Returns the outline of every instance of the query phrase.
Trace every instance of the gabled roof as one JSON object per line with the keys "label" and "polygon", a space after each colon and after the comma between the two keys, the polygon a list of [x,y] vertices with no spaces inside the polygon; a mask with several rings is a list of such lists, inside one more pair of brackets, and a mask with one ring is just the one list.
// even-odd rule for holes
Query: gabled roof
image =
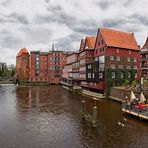
{"label": "gabled roof", "polygon": [[86,43],[87,41],[88,49],[94,49],[95,44],[96,40],[96,37],[86,37],[86,41],[85,39]]}
{"label": "gabled roof", "polygon": [[148,48],[148,36],[146,40],[146,41],[142,48],[143,49]]}
{"label": "gabled roof", "polygon": [[16,57],[18,57],[22,55],[23,54],[29,54],[28,50],[26,48],[22,48],[18,53]]}
{"label": "gabled roof", "polygon": [[99,34],[100,32],[107,46],[109,46],[123,48],[135,50],[139,50],[138,44],[137,43],[135,39],[133,34],[131,33],[124,32],[116,30],[104,28],[100,28],[99,30]]}

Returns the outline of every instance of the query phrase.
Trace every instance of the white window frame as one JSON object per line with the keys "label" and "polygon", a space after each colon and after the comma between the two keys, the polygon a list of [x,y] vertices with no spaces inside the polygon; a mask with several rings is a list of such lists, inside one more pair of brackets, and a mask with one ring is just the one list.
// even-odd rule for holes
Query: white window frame
{"label": "white window frame", "polygon": [[124,74],[125,73],[121,72],[121,78],[124,78]]}
{"label": "white window frame", "polygon": [[115,69],[115,64],[111,64],[110,67],[110,68]]}
{"label": "white window frame", "polygon": [[137,58],[134,58],[134,62],[136,63],[137,62]]}
{"label": "white window frame", "polygon": [[128,78],[131,78],[131,74],[132,73],[128,72]]}
{"label": "white window frame", "polygon": [[120,57],[118,55],[116,60],[119,61],[120,61]]}
{"label": "white window frame", "polygon": [[103,78],[103,73],[99,73],[99,78]]}
{"label": "white window frame", "polygon": [[95,73],[92,73],[92,78],[95,78]]}
{"label": "white window frame", "polygon": [[110,60],[113,61],[114,60],[114,56],[110,56]]}
{"label": "white window frame", "polygon": [[123,65],[118,65],[118,67],[119,69],[123,69]]}
{"label": "white window frame", "polygon": [[129,57],[127,57],[127,62],[130,62],[131,61]]}
{"label": "white window frame", "polygon": [[114,72],[112,72],[112,78],[115,78],[116,77],[116,73]]}

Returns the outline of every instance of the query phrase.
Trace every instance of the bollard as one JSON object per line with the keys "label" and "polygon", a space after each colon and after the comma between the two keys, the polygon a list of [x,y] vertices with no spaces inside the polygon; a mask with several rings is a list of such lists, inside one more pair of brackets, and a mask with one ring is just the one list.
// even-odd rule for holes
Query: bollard
{"label": "bollard", "polygon": [[82,119],[85,119],[85,114],[84,116],[85,112],[85,105],[84,94],[83,94],[82,107]]}
{"label": "bollard", "polygon": [[96,102],[95,103],[93,109],[93,116],[92,127],[97,127],[97,108],[96,103],[97,99],[95,98],[92,99]]}

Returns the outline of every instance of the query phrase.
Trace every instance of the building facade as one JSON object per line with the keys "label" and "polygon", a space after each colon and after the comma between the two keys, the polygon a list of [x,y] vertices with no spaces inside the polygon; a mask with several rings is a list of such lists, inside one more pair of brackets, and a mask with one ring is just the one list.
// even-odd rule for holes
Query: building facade
{"label": "building facade", "polygon": [[19,79],[21,81],[29,81],[29,60],[30,56],[28,50],[25,48],[24,48],[20,49],[20,50],[16,57],[16,79]]}
{"label": "building facade", "polygon": [[138,46],[133,34],[116,30],[108,29],[104,28],[100,28],[98,30],[94,51],[94,62],[88,63],[86,68],[87,70],[87,82],[92,85],[88,85],[90,89],[94,89],[94,91],[105,93],[108,93],[109,88],[112,86],[118,86],[124,83],[125,79],[132,81],[136,79],[140,79],[140,53],[139,46]]}
{"label": "building facade", "polygon": [[148,79],[148,36],[145,43],[141,49],[141,75],[144,79]]}
{"label": "building facade", "polygon": [[[25,54],[23,49],[23,55],[21,49],[17,56],[16,63],[16,70],[20,80],[26,80],[30,82],[41,82],[51,84],[58,84],[61,82],[62,78],[62,72],[63,68],[66,63],[66,55],[65,51],[55,51],[53,50],[48,52],[32,51],[31,50],[30,55],[26,53]],[[25,61],[26,60],[28,61]]]}
{"label": "building facade", "polygon": [[73,52],[72,54],[67,57],[67,61],[65,66],[64,67],[62,76],[63,80],[62,84],[67,85],[67,86],[72,88],[74,85],[74,81],[75,83],[74,79],[78,77],[76,77],[77,73],[79,78],[79,73],[76,69],[76,68],[78,61],[78,54],[77,52]]}
{"label": "building facade", "polygon": [[96,39],[96,37],[86,37],[85,40],[81,40],[81,42],[79,52],[79,79],[81,82],[80,86],[81,85],[83,87],[88,87],[88,84],[86,80],[86,65],[94,60],[94,47]]}

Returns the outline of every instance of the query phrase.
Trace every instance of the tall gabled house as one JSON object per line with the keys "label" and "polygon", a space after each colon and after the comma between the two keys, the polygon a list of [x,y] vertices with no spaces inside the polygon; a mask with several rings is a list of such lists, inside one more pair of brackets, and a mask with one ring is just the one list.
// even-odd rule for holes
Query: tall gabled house
{"label": "tall gabled house", "polygon": [[135,39],[133,34],[116,30],[104,28],[99,28],[98,31],[95,45],[94,56],[95,62],[93,63],[88,63],[86,68],[87,70],[87,82],[88,80],[90,85],[90,89],[94,89],[95,91],[104,93],[108,94],[109,88],[112,86],[117,86],[122,84],[125,80],[126,79],[130,81],[133,81],[136,77],[136,79],[140,79],[140,52],[139,47]]}
{"label": "tall gabled house", "polygon": [[94,47],[96,39],[96,37],[86,37],[85,40],[81,40],[80,48],[79,53],[79,73],[81,84],[79,84],[83,87],[87,87],[88,85],[87,86],[86,75],[86,64],[92,62],[94,58],[93,56],[94,54]]}

